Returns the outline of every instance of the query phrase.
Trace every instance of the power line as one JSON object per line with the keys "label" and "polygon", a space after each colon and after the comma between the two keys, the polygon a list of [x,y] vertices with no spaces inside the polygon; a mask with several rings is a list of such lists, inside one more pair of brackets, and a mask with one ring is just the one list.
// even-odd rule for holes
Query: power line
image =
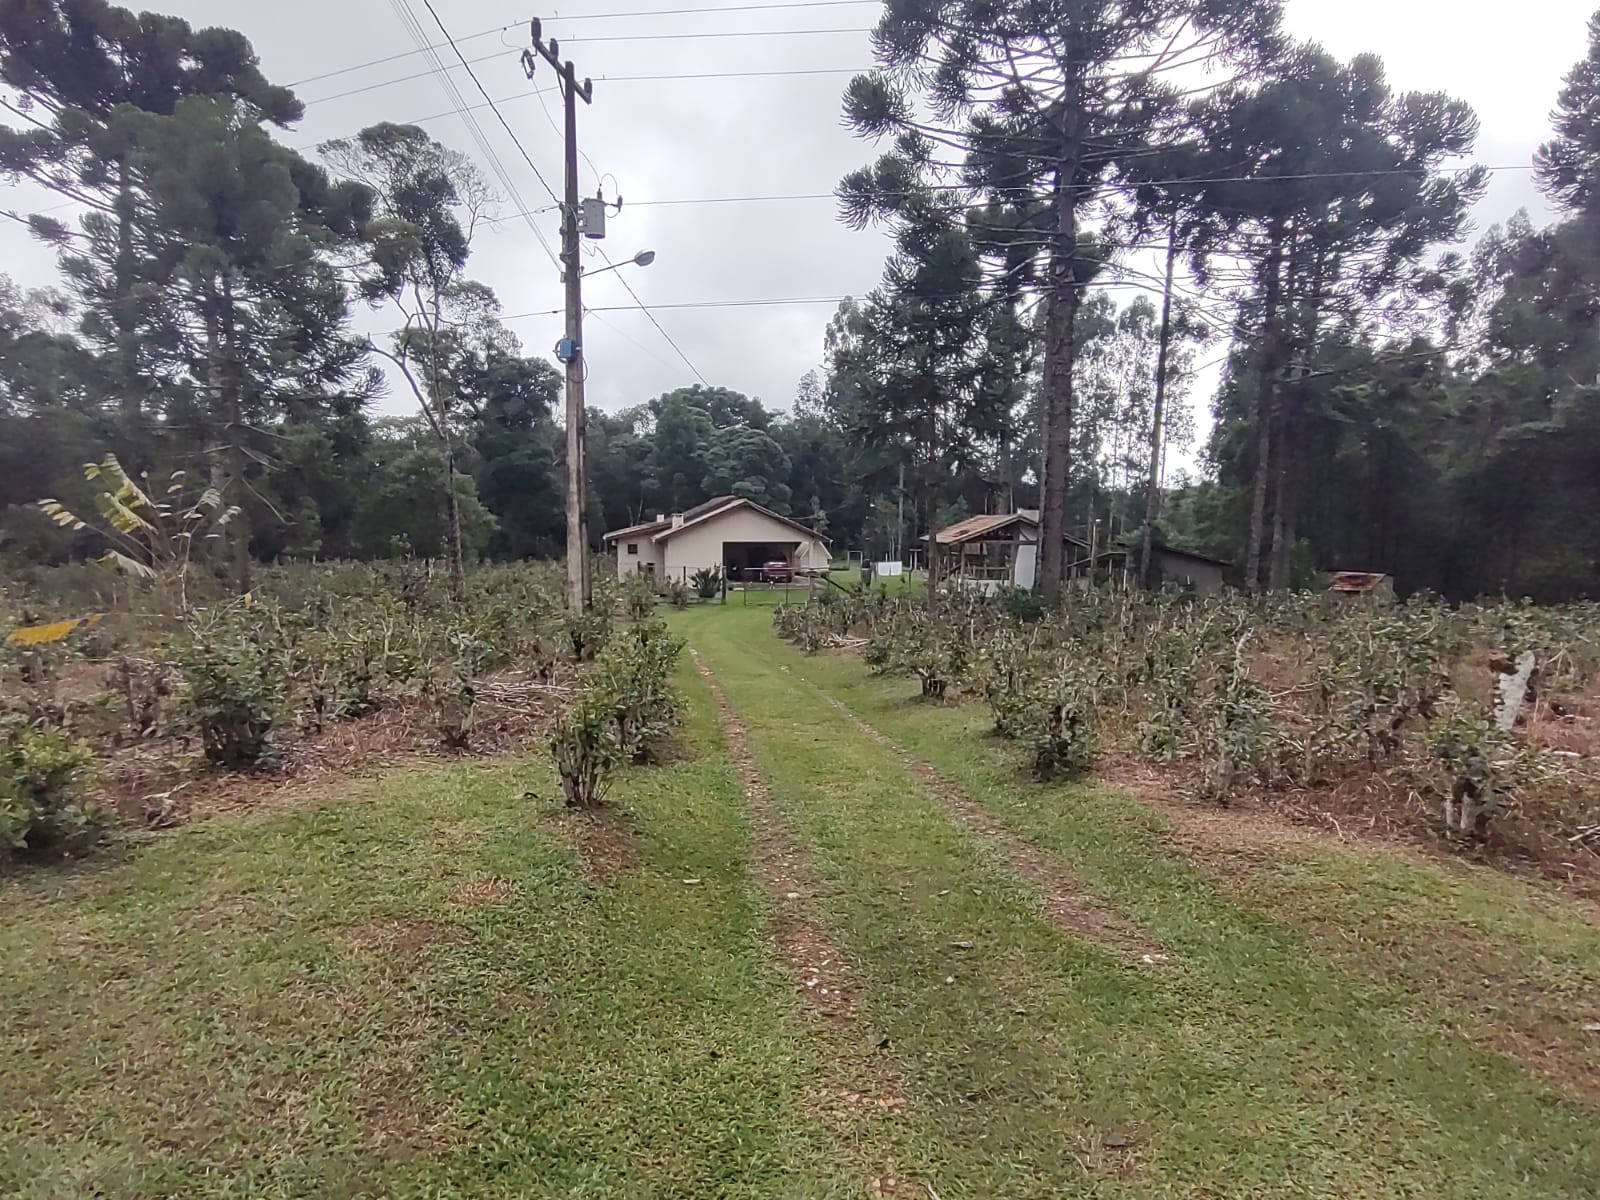
{"label": "power line", "polygon": [[[802,306],[822,304],[838,304],[846,300],[862,300],[881,284],[860,292],[823,296],[787,297],[766,297],[739,299],[720,299],[659,303],[650,306],[656,310],[684,310]],[[558,315],[561,310],[533,310],[501,316],[503,321]],[[1149,291],[1147,285],[1124,282],[1090,284],[1089,288]],[[586,306],[586,312],[607,313],[639,311],[634,306],[614,305],[610,306]]]}
{"label": "power line", "polygon": [[[653,83],[681,78],[700,80],[704,78],[777,78],[786,75],[858,75],[871,67],[797,67],[797,69],[765,70],[708,70],[694,74],[638,75],[593,75],[596,83]],[[374,91],[400,83],[406,83],[433,73],[420,69],[416,74],[404,75],[364,86],[305,101],[307,107]],[[499,57],[499,52],[468,60],[475,64]],[[495,101],[502,105],[507,101]]]}
{"label": "power line", "polygon": [[[838,200],[837,192],[822,192],[664,198],[627,201],[630,207],[659,207],[693,205]],[[1288,181],[1406,175],[1432,175],[1436,171],[1418,168],[1386,170],[1290,174],[1271,176],[1233,176],[1187,177],[1165,182],[1171,184],[1191,184],[1229,182],[1272,183]],[[946,187],[933,187],[925,190],[960,193],[972,190],[1014,192],[1020,195],[1036,194],[1032,188],[999,189],[971,189],[953,185]],[[1481,167],[1487,173],[1534,170],[1533,164],[1504,164]],[[1108,190],[1135,190],[1152,184],[1129,183],[1097,185]],[[1439,174],[1465,173],[1480,169],[1476,167],[1447,168]],[[502,223],[521,215],[514,214],[486,219],[489,224]],[[972,210],[987,208],[990,201],[984,200],[962,207]],[[892,196],[904,196],[918,193],[883,193]]]}
{"label": "power line", "polygon": [[[522,213],[524,221],[551,262],[558,265],[559,260],[535,222],[529,209],[497,154],[442,63],[431,49],[425,48],[423,52],[428,61],[437,64],[436,74],[479,149],[489,163],[492,171]],[[426,38],[407,6],[407,0],[390,0],[412,38],[427,48]],[[450,35],[429,0],[422,0],[448,43]],[[532,163],[512,132],[512,138],[532,168]],[[553,197],[553,191],[534,167],[540,182]],[[482,92],[482,86],[469,66],[467,71]],[[457,58],[461,58],[460,51],[456,49]],[[491,102],[490,107],[499,115]]]}
{"label": "power line", "polygon": [[[877,5],[878,0],[786,0],[786,2],[724,6],[574,14],[550,18],[562,21],[584,21],[631,18],[821,8],[845,6]],[[413,57],[424,51],[413,49],[326,72],[288,83],[291,88],[356,72],[367,68]],[[525,26],[529,22],[526,19],[482,30],[457,38],[460,44]],[[447,44],[442,42],[429,47],[442,50]]]}
{"label": "power line", "polygon": [[[716,72],[690,74],[672,74],[613,76],[593,76],[597,81],[620,82],[655,81],[669,79],[745,78],[837,74],[857,74],[873,69],[869,67],[793,69]],[[304,104],[310,106],[369,92],[423,77],[433,72],[423,71],[389,79],[306,100]],[[506,51],[498,50],[492,53],[463,61],[463,65],[476,65],[501,57]]]}
{"label": "power line", "polygon": [[563,39],[569,43],[624,42],[647,41],[724,39],[733,38],[831,35],[872,33],[871,27],[850,27],[844,28],[732,31],[717,31],[690,33],[578,36]]}
{"label": "power line", "polygon": [[[634,301],[638,311],[642,311],[693,374],[703,383],[710,387],[709,382],[672,337],[662,326],[648,306],[642,301],[626,278],[619,273],[617,277]],[[609,265],[611,260],[602,247],[596,247]],[[613,311],[606,308],[599,308],[591,311]]]}
{"label": "power line", "polygon": [[556,193],[544,178],[480,80],[450,36],[434,8],[431,0],[422,0],[425,6],[467,72],[473,83],[529,167],[551,198],[559,203]]}

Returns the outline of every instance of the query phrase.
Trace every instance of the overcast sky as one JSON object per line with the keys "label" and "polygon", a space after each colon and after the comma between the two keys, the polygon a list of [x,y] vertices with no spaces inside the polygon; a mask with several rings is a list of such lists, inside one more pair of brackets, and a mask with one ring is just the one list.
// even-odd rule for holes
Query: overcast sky
{"label": "overcast sky", "polygon": [[[840,125],[840,94],[851,73],[871,65],[866,30],[878,16],[876,3],[812,3],[768,11],[644,16],[665,9],[772,4],[777,0],[583,0],[570,16],[545,16],[544,29],[594,82],[594,104],[580,109],[581,187],[591,195],[603,173],[607,195],[625,199],[603,245],[615,261],[648,247],[659,255],[650,268],[624,267],[629,281],[701,376],[785,408],[800,374],[820,362],[822,332],[839,296],[864,294],[879,280],[886,244],[881,235],[841,227],[830,198],[710,203],[662,203],[737,197],[829,194],[842,175],[875,154]],[[1366,50],[1381,55],[1396,89],[1443,89],[1472,103],[1483,125],[1475,159],[1499,170],[1476,216],[1480,229],[1526,206],[1541,220],[1547,215],[1526,169],[1536,146],[1549,136],[1549,115],[1562,77],[1586,50],[1585,22],[1599,0],[1531,0],[1484,23],[1457,0],[1289,0],[1289,28],[1343,58]],[[294,85],[307,107],[305,120],[283,140],[305,150],[379,120],[419,121],[436,137],[488,165],[438,78],[430,75],[394,5],[408,6],[431,42],[443,40],[421,0],[170,0],[154,6],[200,24],[230,25],[250,37],[271,80]],[[432,0],[474,69],[546,181],[559,192],[561,177],[559,123],[559,97],[532,94],[554,83],[548,71],[526,81],[519,60],[531,12],[488,0]],[[609,272],[586,285],[589,402],[612,411],[697,379],[696,375]],[[507,194],[499,223],[480,233],[469,271],[494,289],[528,353],[547,353],[562,330],[560,316],[544,315],[562,303],[555,269]],[[14,222],[0,222],[0,268],[27,285],[53,281],[53,257]],[[491,111],[473,113],[521,199],[531,208],[550,204],[549,195]],[[676,309],[677,304],[824,297],[828,303]],[[10,189],[6,205],[27,212],[59,201],[33,188]],[[547,211],[532,218],[552,246],[557,243],[558,216]],[[764,70],[819,72],[756,78],[687,78]],[[450,72],[471,105],[483,99],[460,67]],[[382,318],[364,313],[360,323],[375,333],[387,327]],[[351,72],[346,68],[394,55],[407,56]],[[805,37],[777,33],[806,29],[835,31]],[[632,82],[617,76],[677,76]],[[383,408],[406,408],[396,395]]]}

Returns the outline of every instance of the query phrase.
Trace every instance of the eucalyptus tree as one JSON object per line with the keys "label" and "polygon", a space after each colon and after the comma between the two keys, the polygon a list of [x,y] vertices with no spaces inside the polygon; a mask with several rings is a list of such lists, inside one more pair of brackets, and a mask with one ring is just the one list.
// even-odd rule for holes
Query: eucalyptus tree
{"label": "eucalyptus tree", "polygon": [[401,323],[386,345],[372,343],[371,349],[392,364],[412,394],[437,443],[441,465],[440,491],[447,513],[447,557],[456,594],[465,595],[465,571],[458,486],[458,424],[462,413],[451,363],[463,354],[498,347],[508,337],[495,319],[498,306],[488,289],[468,281],[465,274],[473,237],[496,197],[469,157],[438,143],[418,127],[384,122],[319,148],[335,174],[365,186],[375,195],[374,218],[365,231],[367,271],[360,288],[369,302],[388,307]]}

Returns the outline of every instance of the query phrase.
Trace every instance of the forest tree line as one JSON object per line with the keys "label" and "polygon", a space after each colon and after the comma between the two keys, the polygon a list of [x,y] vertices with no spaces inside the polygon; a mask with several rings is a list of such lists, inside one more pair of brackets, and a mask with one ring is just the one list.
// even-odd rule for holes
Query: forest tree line
{"label": "forest tree line", "polygon": [[[880,66],[846,88],[845,120],[881,152],[837,187],[843,220],[890,229],[895,248],[876,291],[839,306],[812,371],[774,408],[728,387],[687,386],[589,420],[590,530],[600,532],[731,492],[817,525],[840,550],[904,554],[927,529],[971,512],[1041,507],[1048,533],[1159,539],[1231,560],[1247,588],[1303,585],[1328,568],[1389,571],[1402,589],[1560,599],[1600,593],[1600,260],[1600,17],[1586,59],[1553,88],[1556,126],[1534,169],[1559,218],[1543,229],[1521,216],[1463,246],[1489,173],[1463,164],[1478,131],[1471,109],[1447,95],[1396,92],[1374,56],[1342,62],[1282,35],[1278,0],[1164,0],[1149,4],[961,0],[887,8],[873,40]],[[253,564],[285,557],[509,558],[558,554],[563,530],[558,372],[504,327],[494,293],[471,277],[472,242],[498,200],[472,161],[413,126],[382,123],[302,155],[276,139],[303,115],[294,93],[269,81],[243,35],[89,0],[45,0],[0,11],[0,73],[11,127],[0,130],[0,170],[71,200],[77,215],[10,214],[56,251],[60,276],[51,287],[0,286],[0,555],[37,563],[93,550],[53,529],[35,504],[47,495],[86,504],[81,464],[112,454],[159,489],[180,470],[184,489],[214,487],[237,512],[214,541],[217,566],[247,588]],[[1197,383],[1221,373],[1195,472],[1173,470],[1174,451],[1194,442]],[[385,315],[391,332],[368,338],[353,328],[363,306]],[[1045,558],[1047,591],[1063,568]]]}

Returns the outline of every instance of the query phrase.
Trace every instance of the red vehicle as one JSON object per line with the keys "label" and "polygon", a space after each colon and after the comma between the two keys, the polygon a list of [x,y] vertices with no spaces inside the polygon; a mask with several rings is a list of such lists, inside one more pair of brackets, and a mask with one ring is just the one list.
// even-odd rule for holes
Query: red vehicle
{"label": "red vehicle", "polygon": [[793,581],[793,570],[787,562],[780,560],[776,560],[763,563],[760,574],[766,581],[774,583],[788,583]]}

